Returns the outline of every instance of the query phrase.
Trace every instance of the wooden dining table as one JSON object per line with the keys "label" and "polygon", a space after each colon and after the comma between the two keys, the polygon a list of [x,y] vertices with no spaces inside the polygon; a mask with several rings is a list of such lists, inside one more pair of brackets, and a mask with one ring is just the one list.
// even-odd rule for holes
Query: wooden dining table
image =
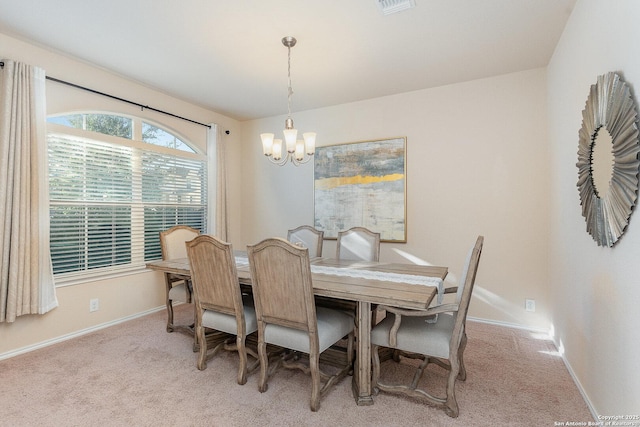
{"label": "wooden dining table", "polygon": [[[407,277],[416,276],[444,280],[448,272],[447,267],[398,263],[354,261],[325,258],[315,258],[311,260],[314,295],[357,302],[356,356],[352,384],[355,401],[359,405],[373,405],[371,381],[371,345],[370,341],[371,325],[371,304],[381,304],[410,309],[427,309],[438,292],[438,287],[421,284],[405,283],[401,281],[403,276]],[[158,271],[190,276],[190,268],[188,258],[183,259],[151,261],[146,264],[147,268]],[[313,266],[329,267],[325,270],[341,269],[360,270],[383,273],[395,273],[393,281],[314,272]],[[251,277],[248,263],[236,262],[239,281],[241,285],[251,285]],[[247,256],[242,252],[236,251],[236,260]]]}

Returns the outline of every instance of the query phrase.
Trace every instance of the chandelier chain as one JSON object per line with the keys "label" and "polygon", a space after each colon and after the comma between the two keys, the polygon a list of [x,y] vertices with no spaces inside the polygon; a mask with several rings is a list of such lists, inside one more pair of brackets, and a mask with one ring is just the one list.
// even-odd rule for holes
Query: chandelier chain
{"label": "chandelier chain", "polygon": [[292,116],[291,115],[291,100],[293,92],[292,88],[291,75],[291,48],[292,47],[288,46],[288,117]]}

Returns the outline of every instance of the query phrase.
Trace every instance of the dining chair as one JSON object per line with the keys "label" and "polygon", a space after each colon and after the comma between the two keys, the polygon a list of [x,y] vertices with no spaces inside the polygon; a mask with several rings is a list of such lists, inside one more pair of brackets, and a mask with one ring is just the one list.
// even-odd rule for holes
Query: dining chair
{"label": "dining chair", "polygon": [[[367,261],[379,261],[380,245],[380,233],[374,232],[364,227],[353,227],[347,230],[338,232],[337,236],[336,251],[336,259]],[[334,300],[328,302],[329,306],[342,309],[355,314],[357,304],[347,301],[338,301]],[[372,312],[371,319],[372,327],[377,323],[378,313],[378,307],[375,303],[371,305]],[[324,299],[322,304],[328,304]]]}
{"label": "dining chair", "polygon": [[322,257],[323,240],[324,232],[318,230],[311,226],[303,225],[294,229],[288,230],[287,239],[290,242],[309,249],[309,258]]}
{"label": "dining chair", "polygon": [[[258,325],[258,351],[261,369],[259,383],[259,392],[267,391],[269,378],[280,366],[292,369],[298,369],[311,374],[312,386],[310,405],[312,412],[319,409],[321,397],[325,395],[331,386],[347,375],[353,363],[354,321],[352,317],[342,312],[315,306],[309,254],[308,248],[301,248],[281,238],[271,238],[247,247]],[[346,335],[348,340],[347,364],[331,376],[321,370],[319,364],[319,355]],[[267,343],[291,350],[285,357],[280,357],[270,369],[266,350]],[[308,354],[308,363],[304,363],[298,353]]]}
{"label": "dining chair", "polygon": [[[207,359],[214,356],[220,349],[237,351],[240,359],[237,377],[238,384],[246,384],[247,374],[258,366],[258,354],[246,346],[246,337],[257,330],[257,321],[251,295],[242,295],[237,273],[234,255],[231,244],[208,235],[201,235],[186,243],[191,272],[192,283],[196,309],[196,332],[199,345],[198,370],[206,369]],[[222,340],[208,353],[208,345],[205,333],[207,328],[233,335],[236,339]],[[256,360],[248,367],[247,353]]]}
{"label": "dining chair", "polygon": [[368,261],[379,261],[380,247],[380,234],[363,227],[353,227],[348,230],[337,232],[336,257],[338,259]]}
{"label": "dining chair", "polygon": [[[173,324],[174,317],[173,306],[173,302],[192,303],[191,285],[189,276],[185,276],[169,273],[165,273],[166,293],[167,323],[167,332],[172,332],[176,329],[184,329],[191,332],[191,326],[179,326]],[[191,240],[200,234],[200,230],[184,225],[177,225],[159,233],[162,259],[166,260],[183,258],[187,258],[185,242]]]}
{"label": "dining chair", "polygon": [[[372,329],[371,335],[373,376],[372,383],[375,394],[379,391],[400,394],[425,400],[435,406],[443,408],[446,414],[454,418],[458,416],[459,410],[455,395],[455,380],[466,381],[466,370],[464,366],[463,355],[467,341],[466,328],[466,317],[474,285],[484,240],[484,236],[479,236],[474,246],[469,252],[457,290],[455,302],[438,305],[424,310],[407,310],[386,306],[382,307],[394,316],[389,315]],[[387,347],[398,351],[401,356],[422,361],[417,367],[410,384],[388,384],[380,380],[380,362],[379,347]],[[429,392],[426,387],[418,388],[418,383],[429,363],[433,363],[449,371],[446,388],[446,396],[437,396]],[[438,316],[435,322],[432,321],[434,314]],[[397,358],[402,363],[402,357]]]}

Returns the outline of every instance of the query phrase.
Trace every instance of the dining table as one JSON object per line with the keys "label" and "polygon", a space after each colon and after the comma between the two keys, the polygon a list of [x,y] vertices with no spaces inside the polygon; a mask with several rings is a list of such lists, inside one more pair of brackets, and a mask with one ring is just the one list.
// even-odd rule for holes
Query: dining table
{"label": "dining table", "polygon": [[[355,401],[359,405],[373,405],[371,378],[371,345],[370,338],[372,319],[372,304],[380,304],[408,309],[427,309],[436,297],[440,299],[443,293],[443,282],[448,273],[448,267],[389,262],[375,262],[326,258],[311,258],[311,267],[314,295],[339,300],[353,301],[357,304],[356,315],[356,354],[352,384]],[[146,263],[147,268],[158,271],[189,276],[190,267],[188,258],[151,261]],[[236,266],[240,286],[251,286],[251,277],[248,259],[244,251],[234,251]]]}

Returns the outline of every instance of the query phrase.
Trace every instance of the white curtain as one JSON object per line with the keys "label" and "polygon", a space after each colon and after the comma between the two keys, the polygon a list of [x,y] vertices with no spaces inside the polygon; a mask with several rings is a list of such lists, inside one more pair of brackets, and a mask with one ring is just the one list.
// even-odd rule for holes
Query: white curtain
{"label": "white curtain", "polygon": [[46,141],[45,73],[42,69],[10,60],[3,60],[4,64],[0,71],[0,322],[14,323],[16,317],[28,314],[44,314],[57,306],[49,246],[48,175]]}
{"label": "white curtain", "polygon": [[208,198],[209,202],[208,221],[210,233],[222,240],[227,242],[228,236],[227,199],[226,160],[226,154],[225,143],[222,136],[222,132],[219,125],[211,124],[207,134],[208,175],[209,177]]}

